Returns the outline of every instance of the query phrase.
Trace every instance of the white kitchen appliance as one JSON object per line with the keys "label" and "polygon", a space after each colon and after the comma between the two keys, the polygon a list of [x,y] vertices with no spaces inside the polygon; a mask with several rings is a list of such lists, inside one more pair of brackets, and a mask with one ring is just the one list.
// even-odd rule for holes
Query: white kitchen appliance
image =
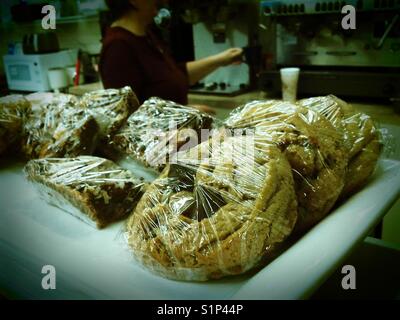
{"label": "white kitchen appliance", "polygon": [[8,55],[3,56],[6,76],[9,90],[34,92],[35,91],[47,91],[51,90],[48,77],[48,70],[55,68],[66,68],[75,65],[77,58],[78,51],[75,48],[70,50],[63,50],[55,53],[41,54],[32,54],[26,55],[22,54]]}

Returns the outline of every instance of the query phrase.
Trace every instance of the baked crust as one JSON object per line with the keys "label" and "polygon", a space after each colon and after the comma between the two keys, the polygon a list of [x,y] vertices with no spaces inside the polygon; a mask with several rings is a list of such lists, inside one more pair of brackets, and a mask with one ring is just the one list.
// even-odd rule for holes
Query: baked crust
{"label": "baked crust", "polygon": [[179,150],[187,142],[188,134],[195,134],[197,141],[200,141],[201,135],[201,129],[210,129],[214,121],[212,117],[193,108],[177,104],[171,101],[164,100],[154,97],[147,100],[128,118],[127,122],[115,136],[113,140],[115,148],[124,155],[140,162],[147,167],[151,167],[159,171],[163,169],[171,156]]}
{"label": "baked crust", "polygon": [[112,141],[113,137],[117,132],[125,123],[128,118],[139,106],[139,102],[135,94],[130,87],[125,87],[120,89],[111,89],[99,90],[87,93],[81,98],[79,105],[81,107],[94,117],[99,127],[99,142],[98,147],[101,152],[108,156],[113,156]]}
{"label": "baked crust", "polygon": [[374,170],[382,149],[378,131],[375,126],[373,121],[368,115],[358,112],[349,104],[333,95],[311,98],[298,101],[300,105],[318,112],[325,116],[342,135],[346,147],[349,160],[345,182],[341,197],[345,198],[350,196],[363,187]]}
{"label": "baked crust", "polygon": [[98,126],[94,118],[88,114],[85,110],[78,108],[74,100],[58,101],[48,104],[39,105],[29,113],[23,127],[22,152],[26,158],[30,159],[54,157],[75,157],[81,155],[88,155],[93,152],[97,142]]}
{"label": "baked crust", "polygon": [[325,217],[335,204],[343,188],[347,163],[346,150],[343,144],[341,135],[329,121],[316,112],[287,102],[269,100],[267,101],[253,101],[233,111],[225,122],[227,128],[234,129],[242,128],[253,129],[255,134],[264,137],[277,145],[286,156],[292,168],[299,209],[299,219],[296,227],[297,231],[302,232],[308,229]]}
{"label": "baked crust", "polygon": [[291,233],[297,218],[297,206],[292,177],[289,164],[279,149],[272,145],[265,146],[256,145],[256,155],[244,155],[243,148],[250,143],[249,137],[237,137],[224,140],[220,150],[235,150],[230,159],[221,159],[219,151],[207,141],[196,148],[209,148],[210,156],[206,158],[181,157],[176,164],[168,165],[157,180],[148,189],[140,201],[134,213],[127,221],[127,241],[139,261],[154,272],[173,279],[202,281],[230,275],[240,274],[254,267]]}
{"label": "baked crust", "polygon": [[126,218],[135,206],[141,195],[145,185],[142,179],[138,178],[129,171],[121,168],[111,161],[101,158],[89,156],[83,156],[75,158],[53,158],[32,160],[27,163],[24,170],[28,180],[35,183],[42,195],[49,202],[75,215],[75,210],[70,210],[69,203],[83,214],[78,217],[86,221],[90,220],[95,222],[98,228],[103,228],[113,222]]}
{"label": "baked crust", "polygon": [[22,136],[22,130],[24,121],[31,108],[31,104],[21,95],[11,95],[0,98],[0,155],[7,153],[19,152],[19,148],[15,146],[17,145],[19,146],[19,142]]}

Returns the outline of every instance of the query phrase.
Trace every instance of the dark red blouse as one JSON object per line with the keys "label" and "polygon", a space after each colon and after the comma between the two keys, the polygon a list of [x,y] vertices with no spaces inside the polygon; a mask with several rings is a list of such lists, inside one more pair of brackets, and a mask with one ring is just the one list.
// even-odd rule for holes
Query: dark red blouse
{"label": "dark red blouse", "polygon": [[146,36],[138,36],[120,27],[113,27],[108,29],[104,38],[100,58],[99,68],[103,84],[105,88],[120,88],[124,86],[130,86],[137,96],[141,103],[152,96],[156,96],[167,100],[171,100],[181,104],[187,104],[187,95],[189,87],[189,82],[185,63],[177,64],[167,50],[163,43],[150,33]]}

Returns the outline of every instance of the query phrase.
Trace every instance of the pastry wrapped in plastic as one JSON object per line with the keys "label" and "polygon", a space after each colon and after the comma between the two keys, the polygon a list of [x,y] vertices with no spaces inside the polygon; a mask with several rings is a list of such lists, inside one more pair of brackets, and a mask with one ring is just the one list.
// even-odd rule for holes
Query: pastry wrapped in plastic
{"label": "pastry wrapped in plastic", "polygon": [[214,118],[196,109],[154,97],[147,100],[128,118],[127,122],[114,137],[113,141],[116,149],[128,157],[156,170],[162,170],[167,162],[170,156],[182,148],[195,145],[202,140],[201,133],[202,129],[210,129],[214,121]]}
{"label": "pastry wrapped in plastic", "polygon": [[57,100],[49,104],[37,105],[29,114],[24,125],[24,138],[22,142],[22,151],[25,156],[30,159],[53,157],[73,157],[81,155],[88,155],[92,153],[97,143],[98,126],[94,118],[88,114],[85,110],[78,108],[75,102],[67,100],[64,104]]}
{"label": "pastry wrapped in plastic", "polygon": [[374,170],[381,151],[381,144],[378,130],[376,128],[373,121],[368,115],[358,112],[349,104],[333,95],[316,97],[300,100],[298,104],[323,114],[337,129],[343,133],[343,138],[348,151],[349,163],[342,195],[343,197],[347,197],[363,187]]}
{"label": "pastry wrapped in plastic", "polygon": [[19,142],[21,138],[22,134],[22,128],[24,120],[31,107],[30,103],[21,95],[11,95],[0,98],[0,155],[1,155],[7,152],[11,152],[18,151],[17,145],[19,146]]}
{"label": "pastry wrapped in plastic", "polygon": [[144,184],[141,178],[137,177],[129,171],[121,168],[111,161],[101,158],[90,156],[82,156],[75,158],[58,158],[38,159],[29,161],[24,169],[27,179],[35,184],[42,197],[48,202],[81,219],[91,225],[103,228],[111,223],[127,217],[137,203],[144,189]]}
{"label": "pastry wrapped in plastic", "polygon": [[131,114],[139,107],[138,99],[130,87],[125,87],[120,89],[113,89],[99,90],[87,93],[80,99],[80,106],[86,110],[91,115],[95,118],[99,126],[99,148],[107,153],[111,151],[106,147],[110,143],[113,136],[126,121]]}
{"label": "pastry wrapped in plastic", "polygon": [[207,141],[185,152],[179,152],[176,161],[165,168],[160,177],[149,186],[134,212],[127,221],[126,232],[127,241],[137,259],[146,267],[158,274],[168,278],[192,281],[202,281],[243,273],[257,266],[267,258],[275,254],[282,243],[291,233],[297,218],[297,205],[290,165],[278,148],[265,141],[255,141],[250,137],[229,137],[219,143]]}
{"label": "pastry wrapped in plastic", "polygon": [[344,180],[347,163],[346,149],[343,144],[341,135],[326,118],[318,113],[308,109],[299,107],[288,102],[270,100],[266,101],[254,101],[234,110],[224,123],[228,129],[239,129],[250,128],[254,130],[256,135],[261,135],[275,144],[285,154],[292,168],[299,207],[299,217],[296,230],[303,232],[324,218],[332,208],[337,200],[344,185]]}
{"label": "pastry wrapped in plastic", "polygon": [[33,109],[39,108],[46,105],[50,104],[55,105],[60,104],[64,105],[65,104],[77,104],[79,100],[76,96],[69,94],[60,93],[44,92],[36,92],[26,95],[25,97],[31,104]]}

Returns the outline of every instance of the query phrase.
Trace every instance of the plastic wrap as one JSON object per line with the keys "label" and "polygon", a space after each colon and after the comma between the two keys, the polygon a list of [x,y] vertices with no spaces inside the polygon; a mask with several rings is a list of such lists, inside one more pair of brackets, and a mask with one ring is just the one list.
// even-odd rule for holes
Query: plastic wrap
{"label": "plastic wrap", "polygon": [[101,158],[89,156],[82,156],[75,158],[55,158],[31,160],[27,164],[24,169],[27,179],[35,184],[42,197],[51,204],[58,207],[90,224],[102,228],[113,222],[125,218],[132,211],[143,192],[145,185],[142,178],[137,177],[129,171],[121,168],[111,161]]}
{"label": "plastic wrap", "polygon": [[110,148],[107,147],[113,136],[126,121],[131,114],[139,107],[138,99],[130,87],[125,87],[121,89],[113,89],[99,90],[87,93],[80,99],[80,106],[86,110],[91,115],[95,118],[99,126],[99,148],[106,153],[110,153]]}
{"label": "plastic wrap", "polygon": [[23,124],[26,116],[30,111],[31,106],[29,102],[21,95],[11,95],[0,98],[0,155],[10,152],[18,151],[16,147],[18,145],[21,138]]}
{"label": "plastic wrap", "polygon": [[24,97],[31,103],[32,107],[34,110],[43,106],[50,104],[56,105],[57,104],[77,104],[79,100],[76,96],[69,94],[60,93],[44,92],[34,92],[36,93],[29,94]]}
{"label": "plastic wrap", "polygon": [[300,234],[324,218],[332,208],[337,200],[343,188],[347,163],[346,149],[340,132],[323,116],[315,111],[286,102],[271,100],[266,101],[254,101],[234,110],[224,123],[227,129],[253,129],[256,134],[264,137],[274,144],[285,154],[292,168],[299,209],[299,217],[296,229]]}
{"label": "plastic wrap", "polygon": [[115,148],[128,157],[156,170],[162,170],[170,157],[179,150],[193,146],[207,139],[209,134],[209,130],[203,131],[206,132],[206,138],[202,137],[202,129],[210,129],[214,122],[214,118],[193,108],[177,104],[171,101],[168,101],[153,97],[145,101],[136,112],[129,117],[127,122],[114,137],[113,142]]}
{"label": "plastic wrap", "polygon": [[340,99],[332,95],[321,97],[315,97],[298,101],[300,105],[318,112],[325,116],[343,135],[343,140],[347,149],[347,153],[349,160],[345,183],[342,193],[342,197],[346,198],[361,188],[367,181],[370,176],[373,172],[382,149],[379,133],[372,120],[368,115],[356,111],[351,105]]}
{"label": "plastic wrap", "polygon": [[129,217],[126,227],[126,239],[136,259],[151,271],[168,278],[192,281],[202,281],[243,273],[258,266],[274,255],[282,243],[291,233],[297,218],[297,205],[290,165],[278,148],[262,137],[229,137],[222,135],[217,135],[220,139],[211,139],[191,149],[178,152],[175,162],[168,165],[157,179],[147,188],[134,213]]}
{"label": "plastic wrap", "polygon": [[38,158],[57,157],[72,157],[91,154],[96,146],[98,133],[98,126],[94,118],[83,109],[77,108],[77,103],[75,99],[69,99],[67,95],[62,98],[53,100],[48,104],[44,103],[42,104],[38,103],[35,107],[29,114],[24,124],[24,138],[22,142],[22,151],[25,157],[32,159]]}

